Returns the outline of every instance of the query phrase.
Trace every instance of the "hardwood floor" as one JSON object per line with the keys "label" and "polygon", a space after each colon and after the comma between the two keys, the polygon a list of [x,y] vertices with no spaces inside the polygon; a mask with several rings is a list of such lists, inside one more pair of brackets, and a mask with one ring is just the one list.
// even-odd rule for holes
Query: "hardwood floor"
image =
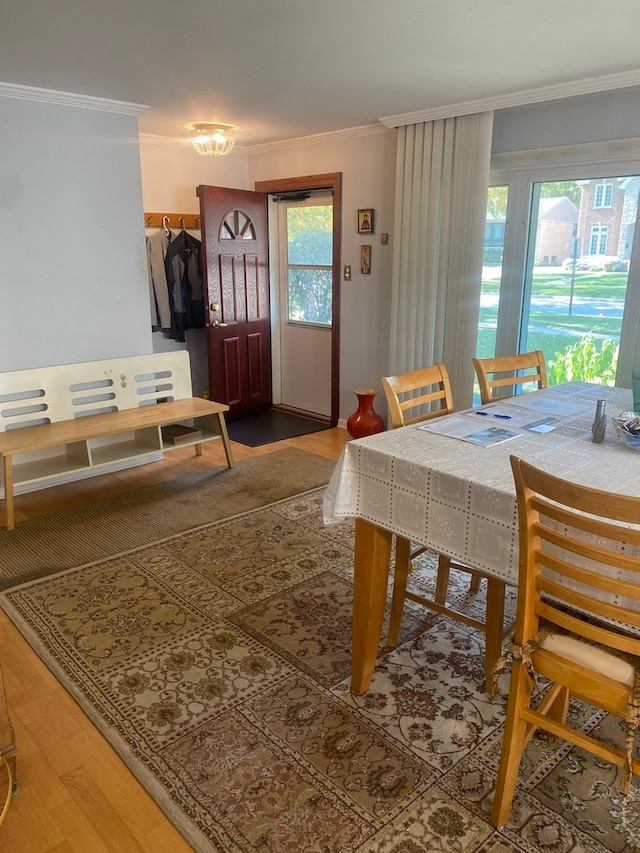
{"label": "hardwood floor", "polygon": [[[192,849],[167,819],[93,725],[23,639],[4,613],[0,611],[0,656],[8,704],[18,749],[18,794],[13,798],[6,820],[0,828],[0,851],[24,851],[31,853],[131,853],[138,850],[150,853],[183,853]],[[191,448],[175,450],[160,462],[16,497],[16,521],[23,519],[226,463],[220,441],[203,445],[203,457],[195,457]],[[349,437],[346,430],[336,428],[253,449],[232,441],[235,461],[266,454],[285,447],[294,447],[336,460]]]}

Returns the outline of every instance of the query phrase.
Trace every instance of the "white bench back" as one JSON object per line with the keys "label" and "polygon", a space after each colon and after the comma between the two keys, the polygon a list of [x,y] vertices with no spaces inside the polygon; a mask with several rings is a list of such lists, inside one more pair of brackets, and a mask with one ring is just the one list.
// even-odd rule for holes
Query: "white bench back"
{"label": "white bench back", "polygon": [[192,390],[189,355],[186,350],[46,367],[0,373],[0,431],[13,428],[73,419],[90,415],[155,404],[163,401],[192,398]]}

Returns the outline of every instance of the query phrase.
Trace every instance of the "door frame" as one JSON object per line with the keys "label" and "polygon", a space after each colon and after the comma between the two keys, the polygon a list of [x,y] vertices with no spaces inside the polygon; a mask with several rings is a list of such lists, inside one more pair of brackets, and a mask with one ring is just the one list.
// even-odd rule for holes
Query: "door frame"
{"label": "door frame", "polygon": [[340,272],[341,268],[341,194],[342,172],[321,174],[254,182],[254,191],[269,194],[308,190],[331,189],[333,197],[333,247],[332,286],[331,370],[331,426],[337,426],[339,415],[340,302],[341,288]]}

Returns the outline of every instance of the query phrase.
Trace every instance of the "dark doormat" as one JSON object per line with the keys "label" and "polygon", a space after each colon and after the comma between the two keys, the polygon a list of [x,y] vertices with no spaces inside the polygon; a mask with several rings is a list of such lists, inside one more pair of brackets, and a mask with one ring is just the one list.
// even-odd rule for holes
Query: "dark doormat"
{"label": "dark doormat", "polygon": [[330,428],[328,424],[320,422],[275,409],[268,409],[258,413],[227,423],[228,434],[231,440],[254,447]]}

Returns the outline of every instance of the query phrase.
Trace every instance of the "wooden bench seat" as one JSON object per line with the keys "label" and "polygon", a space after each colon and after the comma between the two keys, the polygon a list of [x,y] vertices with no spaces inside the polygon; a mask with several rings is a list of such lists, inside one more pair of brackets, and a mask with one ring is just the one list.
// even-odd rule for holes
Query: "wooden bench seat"
{"label": "wooden bench seat", "polygon": [[[5,526],[10,530],[14,525],[14,494],[123,468],[162,458],[164,452],[191,444],[200,456],[202,442],[220,438],[223,442],[228,466],[234,465],[224,417],[228,405],[192,397],[188,352],[181,351],[95,362],[48,367],[37,370],[18,371],[0,374],[0,441],[5,509]],[[176,442],[163,432],[163,428],[176,423],[191,428]]]}

